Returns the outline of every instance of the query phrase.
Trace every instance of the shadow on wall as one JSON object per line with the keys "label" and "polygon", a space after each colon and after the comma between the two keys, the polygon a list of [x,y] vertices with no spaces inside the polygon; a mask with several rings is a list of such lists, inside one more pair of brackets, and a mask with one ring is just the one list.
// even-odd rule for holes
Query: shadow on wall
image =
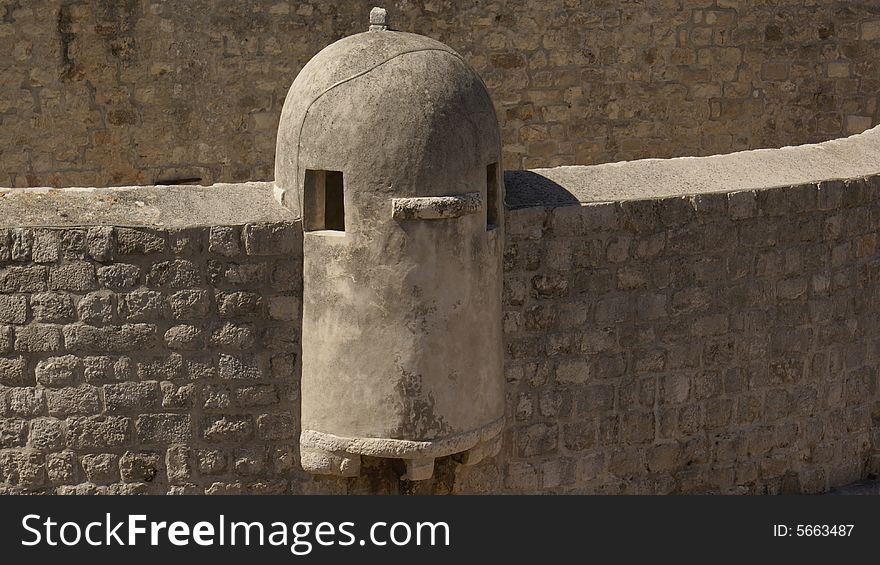
{"label": "shadow on wall", "polygon": [[504,171],[505,193],[505,202],[509,210],[530,207],[558,207],[580,205],[579,199],[565,188],[554,181],[536,172],[526,170]]}

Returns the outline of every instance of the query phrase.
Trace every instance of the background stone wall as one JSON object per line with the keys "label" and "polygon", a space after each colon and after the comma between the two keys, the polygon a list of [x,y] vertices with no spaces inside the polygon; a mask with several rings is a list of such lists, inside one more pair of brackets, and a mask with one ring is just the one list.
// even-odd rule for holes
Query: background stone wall
{"label": "background stone wall", "polygon": [[506,220],[504,320],[508,403],[502,454],[475,467],[460,467],[449,458],[438,459],[434,480],[415,483],[399,481],[400,462],[364,458],[365,475],[356,479],[314,478],[298,469],[298,338],[301,270],[299,225],[285,222],[163,230],[121,227],[0,229],[0,492],[115,493],[744,493],[819,492],[880,472],[880,397],[878,391],[880,284],[880,176],[727,194],[508,210]]}
{"label": "background stone wall", "polygon": [[[877,122],[877,94],[880,89],[880,7],[875,1],[787,0],[597,0],[497,1],[399,0],[385,3],[396,27],[438,38],[462,53],[485,79],[497,106],[505,147],[505,165],[508,169],[714,153],[825,140],[864,130]],[[201,179],[202,184],[273,178],[275,130],[286,90],[302,65],[321,48],[340,37],[367,29],[367,11],[377,1],[187,0],[0,0],[0,182],[0,186],[101,186]]]}

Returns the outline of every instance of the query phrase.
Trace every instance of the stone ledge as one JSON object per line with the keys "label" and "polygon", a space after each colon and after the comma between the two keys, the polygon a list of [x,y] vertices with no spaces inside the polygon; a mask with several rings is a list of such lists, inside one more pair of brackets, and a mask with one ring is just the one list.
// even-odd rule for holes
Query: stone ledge
{"label": "stone ledge", "polygon": [[248,182],[205,186],[180,185],[176,186],[140,186],[109,188],[52,188],[0,189],[0,227],[58,227],[104,225],[142,227],[184,228],[217,225],[237,225],[297,220],[292,214],[277,204],[273,197],[273,182]]}
{"label": "stone ledge", "polygon": [[871,176],[880,173],[880,126],[863,133],[822,143],[774,149],[763,149],[704,157],[686,157],[667,159],[651,159],[587,166],[564,166],[526,171],[506,171],[505,176],[506,200],[507,208],[550,207],[570,206],[585,203],[654,199],[678,196],[765,189]]}

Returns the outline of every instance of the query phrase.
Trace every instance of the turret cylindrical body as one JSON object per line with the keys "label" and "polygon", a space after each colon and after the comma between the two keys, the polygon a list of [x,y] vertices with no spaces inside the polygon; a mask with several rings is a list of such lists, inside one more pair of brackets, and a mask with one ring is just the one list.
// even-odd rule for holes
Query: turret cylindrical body
{"label": "turret cylindrical body", "polygon": [[429,478],[435,457],[461,453],[468,464],[497,451],[503,416],[501,305],[503,226],[503,184],[498,123],[486,88],[473,70],[449,47],[419,35],[381,30],[351,36],[328,47],[307,64],[293,84],[285,102],[279,130],[276,170],[277,193],[284,204],[301,213],[303,221],[302,432],[300,441],[303,468],[316,473],[352,475],[358,472],[361,455],[405,459],[409,479]]}

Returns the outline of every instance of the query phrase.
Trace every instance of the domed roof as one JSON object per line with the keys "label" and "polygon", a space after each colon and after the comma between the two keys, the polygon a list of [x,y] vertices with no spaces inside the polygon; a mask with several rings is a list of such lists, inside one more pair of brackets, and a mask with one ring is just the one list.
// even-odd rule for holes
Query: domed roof
{"label": "domed roof", "polygon": [[276,156],[276,187],[283,193],[282,202],[297,213],[301,212],[303,175],[307,168],[341,171],[346,175],[346,189],[361,190],[381,189],[398,195],[429,196],[459,192],[453,187],[466,181],[458,173],[473,177],[476,171],[500,159],[500,137],[493,104],[481,79],[454,50],[435,40],[412,33],[383,30],[355,34],[329,45],[308,62],[292,84],[285,101],[278,132]]}

